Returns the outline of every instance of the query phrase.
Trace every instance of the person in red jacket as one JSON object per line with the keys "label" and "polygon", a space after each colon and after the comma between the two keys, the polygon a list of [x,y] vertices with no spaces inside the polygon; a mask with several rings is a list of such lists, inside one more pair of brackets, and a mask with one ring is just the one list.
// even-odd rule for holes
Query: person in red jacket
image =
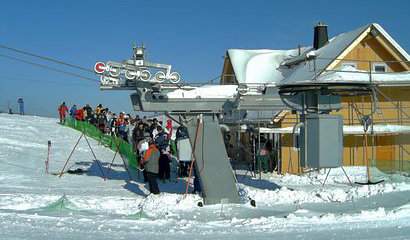
{"label": "person in red jacket", "polygon": [[167,124],[166,128],[168,132],[168,139],[171,139],[172,135],[172,129],[173,131],[172,126],[172,121],[173,120],[169,119],[167,120]]}
{"label": "person in red jacket", "polygon": [[75,119],[80,121],[84,121],[84,110],[85,109],[81,108],[77,110],[76,109],[75,115]]}
{"label": "person in red jacket", "polygon": [[65,116],[67,112],[68,114],[68,110],[69,112],[67,105],[66,107],[65,102],[63,102],[59,107],[58,109],[60,118],[60,124],[64,124],[65,122]]}

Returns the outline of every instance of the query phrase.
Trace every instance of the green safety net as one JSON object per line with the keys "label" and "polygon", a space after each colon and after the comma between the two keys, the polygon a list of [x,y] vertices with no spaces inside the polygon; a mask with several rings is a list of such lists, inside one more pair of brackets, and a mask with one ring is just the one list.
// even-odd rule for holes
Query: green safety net
{"label": "green safety net", "polygon": [[33,209],[33,210],[38,211],[55,212],[56,211],[73,212],[77,212],[81,211],[79,207],[78,207],[70,201],[69,200],[64,193],[64,195],[55,202],[49,204],[43,207],[37,209]]}
{"label": "green safety net", "polygon": [[118,137],[103,133],[95,126],[82,121],[78,121],[70,118],[66,118],[65,125],[79,131],[83,133],[87,136],[93,138],[101,144],[112,149],[113,151],[117,151],[117,145],[119,148],[119,153],[128,159],[128,166],[135,170],[138,170],[138,164],[136,160],[136,155],[134,154],[132,146],[127,142]]}

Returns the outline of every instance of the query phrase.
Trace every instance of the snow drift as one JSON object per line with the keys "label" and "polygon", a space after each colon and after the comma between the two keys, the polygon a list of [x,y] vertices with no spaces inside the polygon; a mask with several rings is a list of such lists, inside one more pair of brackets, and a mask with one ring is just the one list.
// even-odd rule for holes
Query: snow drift
{"label": "snow drift", "polygon": [[[410,181],[407,173],[386,174],[373,169],[372,177],[385,180],[382,184],[365,186],[359,185],[350,186],[346,177],[341,169],[332,169],[324,187],[322,187],[327,171],[315,171],[301,175],[287,175],[265,174],[252,178],[246,168],[236,170],[240,188],[245,189],[249,197],[256,200],[256,208],[247,203],[198,207],[196,203],[202,199],[199,195],[191,194],[184,198],[186,179],[176,178],[174,162],[171,182],[160,183],[161,195],[148,195],[148,186],[140,181],[130,181],[120,159],[116,158],[108,180],[104,181],[86,142],[82,140],[68,165],[73,169],[80,168],[86,171],[82,174],[65,174],[60,180],[54,174],[44,174],[44,164],[47,154],[47,141],[51,140],[50,171],[58,174],[81,133],[66,127],[60,126],[55,119],[37,117],[0,114],[0,239],[196,239],[372,239],[410,239]],[[112,151],[90,140],[93,149],[105,172],[114,155]],[[345,167],[351,181],[366,182],[366,173],[364,167]]]}

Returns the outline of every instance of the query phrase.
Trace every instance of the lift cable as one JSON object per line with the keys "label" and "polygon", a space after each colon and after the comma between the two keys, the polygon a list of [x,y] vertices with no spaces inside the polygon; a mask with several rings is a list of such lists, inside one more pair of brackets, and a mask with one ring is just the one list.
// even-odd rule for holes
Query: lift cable
{"label": "lift cable", "polygon": [[73,76],[74,76],[85,79],[86,80],[95,82],[99,82],[98,80],[84,76],[73,73],[72,73],[65,71],[50,67],[36,63],[20,59],[5,55],[1,54],[0,53],[0,57],[2,57],[15,60],[18,61],[33,65],[35,66],[44,68],[58,72]]}
{"label": "lift cable", "polygon": [[[25,51],[20,50],[15,48],[10,47],[0,44],[0,48],[3,48],[12,51],[20,53],[39,58],[45,60],[53,62],[71,67],[85,71],[95,74],[96,73],[92,70],[78,66],[68,63],[53,59],[39,55]],[[199,84],[202,86],[207,85],[213,82],[221,77],[221,75],[218,76],[214,78],[205,83]],[[23,60],[19,60],[11,57],[9,57],[2,55],[2,56],[7,58],[11,58],[18,61],[22,61],[27,63],[32,64]],[[91,79],[82,76],[81,77],[82,78]],[[79,77],[81,76],[78,75],[74,75]],[[71,75],[73,74],[69,73],[67,73]],[[55,70],[58,71],[62,71],[60,70]],[[48,68],[50,67],[45,67]]]}
{"label": "lift cable", "polygon": [[82,70],[92,73],[95,71],[88,69],[78,66],[71,64],[56,60],[46,57],[45,57],[35,54],[20,50],[6,46],[0,44],[0,48],[2,48],[17,52],[28,55],[39,58],[45,60],[53,62],[64,65],[68,66]]}

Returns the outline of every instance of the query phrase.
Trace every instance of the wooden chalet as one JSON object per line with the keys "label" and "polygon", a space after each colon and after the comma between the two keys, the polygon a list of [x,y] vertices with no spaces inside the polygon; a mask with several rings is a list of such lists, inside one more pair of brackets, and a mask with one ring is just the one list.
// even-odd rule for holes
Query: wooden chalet
{"label": "wooden chalet", "polygon": [[[372,165],[387,171],[410,171],[410,56],[379,24],[373,23],[345,33],[327,40],[327,27],[324,38],[315,41],[314,46],[289,50],[253,50],[231,49],[227,51],[222,72],[221,84],[281,84],[291,82],[319,81],[352,83],[366,81],[374,85],[374,94],[357,96],[347,94],[342,97],[342,109],[331,113],[343,115],[344,121],[344,148],[343,165],[348,166],[361,166],[366,164],[365,155]],[[247,115],[249,119],[238,124],[238,132],[242,132],[234,138],[231,137],[231,142],[235,149],[231,150],[231,157],[252,162],[252,143],[250,133],[242,130],[251,128],[258,133],[263,133],[270,139],[273,151],[271,156],[273,167],[280,173],[299,173],[306,170],[299,162],[299,150],[292,134],[292,127],[299,122],[299,115],[290,110],[272,111],[263,114],[250,111]],[[366,134],[369,147],[365,147],[365,133],[363,125],[368,115],[373,118],[373,124]],[[317,41],[322,42],[316,47]]]}

